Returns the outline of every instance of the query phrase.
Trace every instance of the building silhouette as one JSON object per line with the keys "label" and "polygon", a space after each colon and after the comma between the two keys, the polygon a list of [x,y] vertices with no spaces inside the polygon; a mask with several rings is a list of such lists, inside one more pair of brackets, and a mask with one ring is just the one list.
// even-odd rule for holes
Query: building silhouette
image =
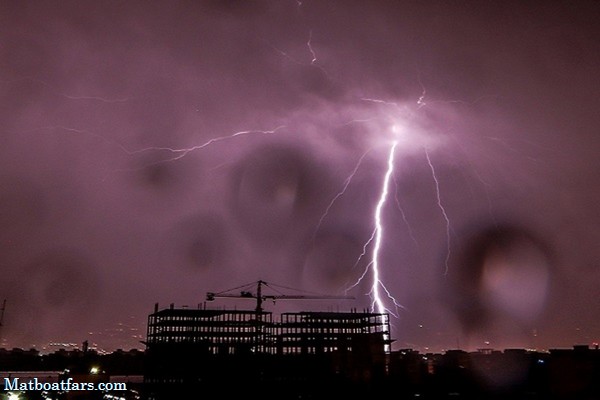
{"label": "building silhouette", "polygon": [[287,312],[276,316],[263,310],[227,310],[176,308],[172,305],[160,311],[157,304],[153,313],[148,316],[145,382],[146,388],[160,398],[160,393],[170,395],[179,390],[188,392],[234,382],[243,386],[246,394],[251,386],[267,384],[271,387],[285,386],[287,391],[306,390],[312,385],[335,382],[369,383],[384,377],[387,369],[387,358],[390,341],[389,315],[367,312]]}

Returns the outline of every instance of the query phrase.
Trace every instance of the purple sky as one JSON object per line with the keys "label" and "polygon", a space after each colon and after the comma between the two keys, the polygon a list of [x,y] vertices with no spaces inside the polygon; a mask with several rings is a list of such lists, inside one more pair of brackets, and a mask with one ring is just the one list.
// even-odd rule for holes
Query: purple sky
{"label": "purple sky", "polygon": [[[357,266],[353,266],[374,229],[374,214],[392,142],[397,141],[393,181],[381,215],[384,227],[379,260],[382,281],[403,307],[392,320],[395,348],[508,347],[563,347],[600,340],[600,156],[598,97],[600,86],[600,5],[596,2],[551,2],[534,6],[519,2],[309,1],[230,1],[1,2],[0,16],[0,297],[9,299],[0,339],[8,347],[89,340],[105,349],[135,346],[145,333],[146,317],[155,303],[197,306],[207,291],[218,291],[260,279],[318,293],[341,294],[361,275],[370,260],[373,242]],[[370,307],[371,270],[363,282],[349,292],[356,301],[266,305],[272,312],[331,307]],[[449,257],[446,219],[437,201],[435,171],[440,199],[449,221]],[[337,197],[356,166],[357,170],[342,196]],[[232,306],[236,303],[221,301],[214,306]]]}

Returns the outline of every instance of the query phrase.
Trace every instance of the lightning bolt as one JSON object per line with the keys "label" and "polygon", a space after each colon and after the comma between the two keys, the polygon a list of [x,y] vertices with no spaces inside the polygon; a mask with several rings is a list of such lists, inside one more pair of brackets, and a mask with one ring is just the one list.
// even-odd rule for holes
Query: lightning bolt
{"label": "lightning bolt", "polygon": [[150,151],[167,151],[177,155],[159,162],[171,162],[176,161],[184,157],[191,152],[205,148],[217,142],[228,140],[244,135],[267,134],[272,134],[285,127],[285,125],[281,125],[271,130],[251,130],[241,131],[228,135],[213,138],[201,144],[187,148],[154,147],[149,147],[131,152],[131,154],[137,154]]}
{"label": "lightning bolt", "polygon": [[310,54],[311,58],[310,63],[306,63],[299,60],[291,56],[285,51],[281,49],[266,41],[267,45],[273,49],[282,56],[286,58],[295,64],[303,66],[308,66],[318,68],[328,80],[331,80],[332,78],[328,71],[322,66],[317,62],[318,58],[316,53],[312,45],[313,34],[311,29],[309,32],[309,38],[307,42],[306,41],[306,46]]}
{"label": "lightning bolt", "polygon": [[[362,251],[358,258],[353,267],[354,268],[359,264],[362,258],[366,255],[368,247],[371,243],[375,237],[376,233],[376,227],[372,232],[369,238],[365,243],[363,246]],[[371,264],[370,262],[365,269],[365,270],[362,275],[357,281],[356,283],[351,286],[348,290],[353,288],[354,287],[361,281],[368,270]]]}
{"label": "lightning bolt", "polygon": [[310,63],[312,65],[314,65],[317,60],[317,57],[315,52],[313,48],[312,47],[311,40],[312,42],[312,30],[310,30],[309,34],[309,38],[307,42],[307,46],[312,56],[312,59]]}
{"label": "lightning bolt", "polygon": [[[131,150],[127,148],[119,142],[89,130],[79,129],[63,126],[48,126],[30,130],[33,132],[42,130],[61,131],[69,133],[75,133],[81,135],[85,135],[101,139],[107,143],[117,147],[123,152],[129,156],[133,156],[137,154],[154,151],[166,151],[175,155],[173,157],[167,158],[145,165],[141,168],[123,169],[113,169],[104,176],[103,180],[106,180],[110,174],[121,172],[126,172],[137,171],[147,167],[169,162],[174,162],[181,159],[194,151],[203,149],[215,143],[223,141],[230,140],[246,135],[269,134],[273,134],[287,126],[281,125],[271,130],[249,130],[236,132],[232,134],[213,138],[201,144],[187,148],[155,147],[151,147],[135,150]],[[225,164],[222,164],[214,168],[217,168]]]}
{"label": "lightning bolt", "polygon": [[389,193],[389,187],[394,171],[394,158],[397,142],[394,140],[389,152],[386,172],[384,176],[383,184],[377,204],[374,213],[374,221],[375,227],[373,232],[363,247],[363,250],[355,266],[366,253],[368,246],[373,242],[373,247],[371,255],[371,260],[361,275],[355,283],[346,290],[347,291],[355,287],[365,278],[368,271],[372,271],[372,281],[371,288],[369,293],[373,301],[371,307],[374,312],[383,313],[388,312],[397,317],[397,314],[385,307],[384,296],[391,300],[397,310],[404,307],[398,303],[384,284],[381,279],[380,266],[380,253],[383,236],[383,232],[382,211],[387,201]]}
{"label": "lightning bolt", "polygon": [[394,102],[389,102],[384,100],[371,98],[363,98],[365,97],[359,99],[362,101],[369,102],[379,104],[383,104],[391,106],[396,108],[401,111],[403,111],[399,104],[398,104]]}
{"label": "lightning bolt", "polygon": [[401,205],[398,195],[398,190],[399,186],[398,183],[394,177],[395,188],[396,188],[394,197],[395,199],[396,205],[407,228],[410,237],[417,247],[419,247],[419,244],[414,235],[414,233],[404,211],[403,207]]}
{"label": "lightning bolt", "polygon": [[[129,155],[133,155],[151,151],[167,151],[176,155],[170,158],[163,159],[158,161],[147,164],[140,168],[124,169],[114,169],[104,176],[103,180],[106,180],[111,173],[124,172],[138,171],[148,167],[165,163],[174,162],[181,159],[194,151],[203,149],[213,144],[221,141],[230,140],[244,135],[259,134],[272,134],[285,127],[285,125],[281,125],[272,130],[260,131],[262,130],[253,130],[241,131],[228,135],[213,138],[201,144],[187,148],[154,147],[150,147],[128,152]],[[212,169],[220,168],[227,163],[223,163]]]}
{"label": "lightning bolt", "polygon": [[446,224],[446,235],[447,249],[445,261],[445,270],[444,275],[448,274],[451,244],[450,243],[450,233],[451,227],[450,220],[445,209],[441,200],[439,180],[438,180],[435,169],[430,157],[429,153],[427,149],[425,149],[425,153],[428,164],[430,168],[435,185],[437,202],[438,207],[442,214]]}
{"label": "lightning bolt", "polygon": [[346,191],[352,180],[356,174],[366,155],[369,153],[370,149],[369,149],[360,157],[353,170],[350,174],[345,180],[341,190],[335,195],[320,218],[316,227],[315,231],[313,235],[313,242],[321,226],[324,220],[335,203],[340,197],[344,195]]}
{"label": "lightning bolt", "polygon": [[420,108],[426,105],[427,104],[425,101],[426,94],[426,90],[423,86],[422,88],[422,93],[417,102],[417,104],[419,107]]}
{"label": "lightning bolt", "polygon": [[417,79],[420,86],[421,86],[422,92],[418,100],[417,101],[418,108],[420,108],[424,106],[426,106],[427,103],[425,102],[426,92],[427,94],[426,89],[421,80],[420,72],[418,69]]}
{"label": "lightning bolt", "polygon": [[71,133],[74,133],[96,137],[110,144],[117,146],[125,153],[129,155],[134,155],[146,152],[155,151],[166,151],[178,155],[158,162],[157,163],[176,161],[184,157],[191,152],[205,148],[217,142],[228,140],[244,135],[269,134],[273,134],[287,126],[281,125],[271,130],[249,130],[236,132],[232,134],[213,138],[201,144],[187,148],[155,147],[151,147],[135,150],[130,150],[118,142],[91,131],[83,129],[79,129],[62,126],[49,126],[32,130],[32,131],[41,130],[60,130]]}
{"label": "lightning bolt", "polygon": [[372,253],[372,265],[371,267],[373,276],[372,283],[373,309],[376,306],[378,313],[383,313],[387,310],[380,295],[380,286],[385,292],[396,303],[385,286],[383,284],[380,278],[379,260],[379,256],[383,234],[383,227],[381,219],[381,214],[384,206],[387,200],[390,180],[392,176],[394,168],[394,157],[397,144],[395,140],[391,147],[388,158],[388,167],[385,175],[380,197],[376,207],[374,216],[375,224],[375,230],[374,245]]}

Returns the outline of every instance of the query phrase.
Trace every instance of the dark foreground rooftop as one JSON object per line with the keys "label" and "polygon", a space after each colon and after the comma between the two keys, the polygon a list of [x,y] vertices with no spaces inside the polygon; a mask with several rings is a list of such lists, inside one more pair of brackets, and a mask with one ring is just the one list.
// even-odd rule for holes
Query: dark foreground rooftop
{"label": "dark foreground rooftop", "polygon": [[[196,368],[170,381],[154,382],[142,378],[154,367],[147,351],[130,350],[101,355],[93,351],[60,351],[42,356],[36,350],[0,349],[0,378],[18,377],[22,380],[37,378],[51,382],[70,377],[86,381],[94,368],[97,380],[127,382],[128,392],[58,393],[31,391],[19,393],[18,399],[156,399],[205,398],[210,393],[218,393],[220,399],[355,399],[369,399],[379,397],[399,399],[503,399],[600,400],[600,350],[586,346],[576,346],[571,349],[554,349],[542,352],[519,349],[506,349],[502,351],[487,349],[474,352],[451,350],[441,354],[425,354],[409,349],[390,352],[378,364],[363,356],[335,353],[326,354],[284,355],[253,354],[237,355],[214,354],[195,359],[205,373],[199,380]],[[2,390],[0,399],[17,400]]]}

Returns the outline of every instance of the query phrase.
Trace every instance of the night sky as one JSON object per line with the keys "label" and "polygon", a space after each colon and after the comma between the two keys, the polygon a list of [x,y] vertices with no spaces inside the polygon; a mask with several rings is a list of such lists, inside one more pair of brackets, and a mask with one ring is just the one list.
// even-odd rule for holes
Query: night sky
{"label": "night sky", "polygon": [[[394,347],[439,351],[450,348],[564,347],[600,341],[600,115],[598,111],[600,88],[599,2],[235,1],[100,1],[26,2],[8,0],[0,2],[0,299],[8,299],[0,343],[8,347],[45,347],[50,342],[89,342],[102,349],[141,347],[147,317],[156,303],[197,306],[209,291],[220,291],[260,279],[311,292],[342,295],[361,275],[372,258],[373,241],[356,263],[375,227],[374,218],[392,144],[396,142],[394,170],[381,216],[383,226],[379,262],[381,280],[403,308],[396,308],[388,297],[383,302],[397,317],[391,318]],[[360,284],[346,292],[357,300],[265,304],[271,312],[370,307],[371,269]],[[254,304],[221,300],[214,307],[250,307]]]}

